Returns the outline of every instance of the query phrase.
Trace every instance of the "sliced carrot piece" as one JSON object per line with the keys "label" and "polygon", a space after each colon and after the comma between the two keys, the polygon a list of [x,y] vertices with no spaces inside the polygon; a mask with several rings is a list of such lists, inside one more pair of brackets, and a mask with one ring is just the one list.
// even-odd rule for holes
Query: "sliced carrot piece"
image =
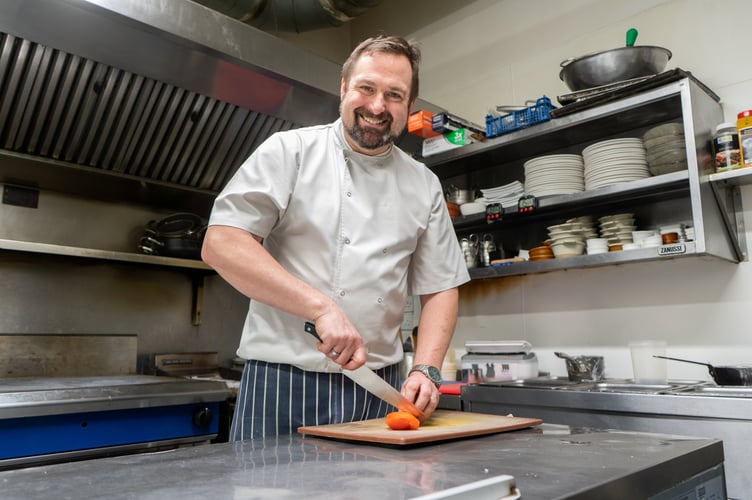
{"label": "sliced carrot piece", "polygon": [[407,412],[401,411],[395,411],[397,412],[392,412],[386,415],[386,422],[387,426],[394,430],[414,430],[419,428],[420,422],[418,418]]}

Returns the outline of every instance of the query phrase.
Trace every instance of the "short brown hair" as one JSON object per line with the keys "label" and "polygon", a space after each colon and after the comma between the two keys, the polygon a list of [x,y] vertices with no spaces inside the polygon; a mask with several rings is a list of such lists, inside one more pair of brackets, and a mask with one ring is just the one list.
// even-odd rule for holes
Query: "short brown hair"
{"label": "short brown hair", "polygon": [[412,77],[409,102],[413,102],[417,98],[419,90],[419,67],[421,56],[420,50],[416,43],[407,40],[398,36],[394,36],[379,35],[367,39],[360,43],[352,52],[343,65],[342,72],[342,78],[347,85],[352,72],[352,68],[360,57],[366,54],[383,53],[399,55],[403,55],[408,58],[412,69]]}

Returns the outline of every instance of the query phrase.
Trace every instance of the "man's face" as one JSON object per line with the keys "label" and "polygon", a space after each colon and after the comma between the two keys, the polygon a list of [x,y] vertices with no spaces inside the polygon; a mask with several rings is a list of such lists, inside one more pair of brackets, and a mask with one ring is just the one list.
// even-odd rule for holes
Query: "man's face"
{"label": "man's face", "polygon": [[406,57],[392,54],[375,53],[361,56],[354,66],[349,82],[342,81],[340,111],[348,143],[354,150],[364,154],[373,155],[385,152],[404,129],[406,125],[411,105],[410,87],[412,79],[412,73],[409,61]]}

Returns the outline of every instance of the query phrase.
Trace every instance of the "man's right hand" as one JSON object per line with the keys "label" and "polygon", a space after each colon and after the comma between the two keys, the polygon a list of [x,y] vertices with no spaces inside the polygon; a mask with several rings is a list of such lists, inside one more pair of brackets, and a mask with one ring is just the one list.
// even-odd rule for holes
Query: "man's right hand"
{"label": "man's right hand", "polygon": [[314,319],[317,333],[322,340],[316,348],[345,369],[353,370],[363,365],[366,361],[367,353],[360,334],[344,313],[339,307],[336,306]]}

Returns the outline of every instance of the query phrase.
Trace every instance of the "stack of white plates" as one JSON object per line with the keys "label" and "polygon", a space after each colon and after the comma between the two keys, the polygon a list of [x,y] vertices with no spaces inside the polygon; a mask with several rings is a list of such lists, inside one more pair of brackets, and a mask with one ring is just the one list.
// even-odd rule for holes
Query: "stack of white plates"
{"label": "stack of white plates", "polygon": [[583,149],[585,190],[589,190],[624,182],[650,177],[645,148],[641,139],[637,138],[623,138],[598,142]]}
{"label": "stack of white plates", "polygon": [[601,238],[607,239],[609,246],[620,245],[633,242],[633,231],[636,229],[634,215],[630,213],[610,215],[599,218]]}
{"label": "stack of white plates", "polygon": [[573,154],[558,154],[538,157],[531,159],[524,163],[525,178],[524,190],[527,195],[532,195],[537,197],[551,195],[571,194],[583,191],[585,187],[583,174],[584,170],[583,158],[579,155]]}
{"label": "stack of white plates", "polygon": [[523,184],[518,181],[514,181],[508,184],[492,188],[485,189],[481,189],[486,204],[499,203],[505,208],[517,205],[518,201],[524,194]]}
{"label": "stack of white plates", "polygon": [[684,131],[682,123],[667,123],[650,129],[643,134],[643,139],[646,150],[649,171],[653,175],[660,175],[676,171],[687,169],[687,160]]}

